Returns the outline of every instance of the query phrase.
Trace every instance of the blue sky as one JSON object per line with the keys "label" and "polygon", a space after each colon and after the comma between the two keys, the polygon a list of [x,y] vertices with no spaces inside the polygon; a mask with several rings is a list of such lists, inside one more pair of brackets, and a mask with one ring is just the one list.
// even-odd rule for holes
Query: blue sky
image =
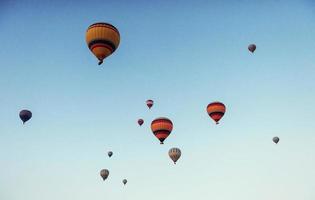
{"label": "blue sky", "polygon": [[[0,131],[0,198],[8,200],[36,200],[137,199],[168,200],[172,199],[261,200],[315,200],[314,122],[315,106],[315,56],[315,6],[311,1],[280,0],[276,1],[161,1],[157,2],[141,1],[21,1],[0,1],[1,44],[0,101],[1,110]],[[95,58],[85,44],[85,31],[90,24],[99,21],[110,22],[120,30],[121,42],[116,52],[99,67]],[[174,130],[162,147],[150,131],[150,121],[159,116],[168,117],[174,122]],[[205,106],[212,101],[223,101],[227,107],[227,112],[217,127],[207,115]],[[182,156],[175,167],[166,154],[171,147],[179,147],[182,151]],[[18,117],[19,111],[25,108],[32,110],[33,117],[24,127]],[[103,182],[98,173],[103,167],[109,169],[110,175],[107,181]],[[254,55],[248,52],[247,45],[254,42],[258,47]],[[156,101],[151,111],[146,108],[145,101],[150,98]],[[276,135],[280,137],[280,144],[274,145],[271,139]],[[146,121],[140,129],[137,121],[141,117]],[[109,149],[115,153],[110,160],[106,155]],[[124,188],[122,182],[125,177],[129,180]]]}

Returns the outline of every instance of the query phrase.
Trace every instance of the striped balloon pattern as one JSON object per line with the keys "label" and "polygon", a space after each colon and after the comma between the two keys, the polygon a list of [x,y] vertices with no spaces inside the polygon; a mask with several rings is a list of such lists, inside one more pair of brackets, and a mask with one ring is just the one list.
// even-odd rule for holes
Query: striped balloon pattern
{"label": "striped balloon pattern", "polygon": [[178,148],[171,148],[168,153],[170,158],[173,160],[174,164],[176,164],[177,160],[181,157],[181,150]]}
{"label": "striped balloon pattern", "polygon": [[151,125],[151,129],[154,135],[159,139],[161,145],[162,143],[163,145],[164,140],[169,136],[172,131],[173,127],[173,124],[171,120],[167,118],[163,117],[159,118],[158,118],[152,121]]}
{"label": "striped balloon pattern", "polygon": [[218,124],[220,120],[224,115],[226,110],[226,108],[224,104],[220,102],[213,102],[209,104],[208,104],[207,108],[207,112],[210,117],[217,123],[215,124]]}
{"label": "striped balloon pattern", "polygon": [[88,47],[97,58],[99,61],[99,65],[102,64],[104,59],[110,55],[118,48],[120,41],[120,34],[117,28],[110,24],[100,22],[102,23],[96,23],[89,26],[86,32],[86,42],[88,46]]}

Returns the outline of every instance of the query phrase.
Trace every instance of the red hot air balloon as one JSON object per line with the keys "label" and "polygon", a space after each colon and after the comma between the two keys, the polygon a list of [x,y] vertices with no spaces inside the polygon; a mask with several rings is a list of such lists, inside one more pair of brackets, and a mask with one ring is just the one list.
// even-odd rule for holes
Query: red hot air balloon
{"label": "red hot air balloon", "polygon": [[226,109],[225,105],[223,103],[219,102],[215,102],[208,104],[207,108],[207,112],[210,117],[217,123],[215,124],[218,124],[220,119],[224,116]]}
{"label": "red hot air balloon", "polygon": [[156,119],[151,122],[151,129],[154,135],[160,140],[160,144],[163,144],[164,140],[169,136],[173,128],[173,124],[171,120],[167,118],[161,117]]}
{"label": "red hot air balloon", "polygon": [[154,104],[153,100],[150,100],[150,99],[146,101],[146,103],[149,108],[150,109],[153,105]]}
{"label": "red hot air balloon", "polygon": [[141,126],[144,122],[144,120],[143,119],[139,119],[138,122],[139,126]]}

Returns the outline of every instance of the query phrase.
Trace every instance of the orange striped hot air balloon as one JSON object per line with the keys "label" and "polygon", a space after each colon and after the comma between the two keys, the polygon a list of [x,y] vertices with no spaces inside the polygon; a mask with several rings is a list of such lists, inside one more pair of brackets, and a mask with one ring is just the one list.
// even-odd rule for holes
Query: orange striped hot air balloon
{"label": "orange striped hot air balloon", "polygon": [[215,124],[218,124],[220,119],[224,116],[226,109],[225,105],[223,103],[219,102],[213,102],[209,104],[208,104],[207,108],[207,112],[210,117],[217,123]]}
{"label": "orange striped hot air balloon", "polygon": [[163,144],[164,140],[169,136],[173,128],[173,124],[171,120],[167,118],[161,117],[156,119],[151,122],[151,129],[154,135],[160,140],[160,144]]}
{"label": "orange striped hot air balloon", "polygon": [[110,55],[118,48],[120,41],[120,35],[118,29],[112,25],[107,23],[99,22],[100,23],[95,23],[89,26],[86,32],[86,42],[89,48],[99,61],[98,65],[102,64],[104,59]]}

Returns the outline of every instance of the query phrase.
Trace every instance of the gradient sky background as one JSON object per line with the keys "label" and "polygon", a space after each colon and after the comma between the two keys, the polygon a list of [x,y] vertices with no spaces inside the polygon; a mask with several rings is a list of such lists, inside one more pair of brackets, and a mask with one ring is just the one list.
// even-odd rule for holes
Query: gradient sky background
{"label": "gradient sky background", "polygon": [[[292,0],[192,1],[74,1],[23,0],[17,1],[0,1],[1,44],[0,53],[0,108],[0,199],[7,200],[162,200],[210,200],[315,200],[315,122],[315,5],[312,1]],[[101,21],[112,23],[120,30],[121,42],[116,52],[99,67],[96,59],[90,52],[85,42],[85,31],[90,24]],[[149,129],[152,119],[161,116],[169,117],[174,122],[174,130],[162,147]],[[226,103],[227,112],[218,127],[206,114],[206,104],[217,100]],[[183,154],[177,165],[173,165],[167,154],[170,147],[180,147]],[[18,116],[19,111],[24,108],[32,110],[33,118],[23,126]],[[103,167],[111,170],[108,180],[102,182],[99,172]],[[154,107],[150,111],[144,103],[149,97],[156,101]],[[258,48],[254,54],[248,52],[247,45],[255,42]],[[140,128],[135,121],[142,116],[146,123]],[[278,145],[273,144],[272,138],[277,135],[281,139]],[[106,154],[111,149],[115,154],[110,160]],[[128,183],[124,188],[122,178],[128,178]]]}

